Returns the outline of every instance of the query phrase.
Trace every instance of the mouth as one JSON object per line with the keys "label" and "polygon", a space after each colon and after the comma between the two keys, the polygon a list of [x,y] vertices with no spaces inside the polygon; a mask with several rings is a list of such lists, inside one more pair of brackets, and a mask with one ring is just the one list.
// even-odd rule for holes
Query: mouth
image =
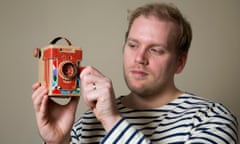
{"label": "mouth", "polygon": [[146,71],[138,69],[134,69],[129,72],[133,75],[131,76],[133,76],[138,79],[142,79],[146,77],[147,75],[148,77],[148,73]]}

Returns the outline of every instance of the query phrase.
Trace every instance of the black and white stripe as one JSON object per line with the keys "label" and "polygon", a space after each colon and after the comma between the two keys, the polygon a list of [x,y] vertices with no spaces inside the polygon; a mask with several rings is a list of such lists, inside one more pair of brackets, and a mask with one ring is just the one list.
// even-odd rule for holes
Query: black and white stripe
{"label": "black and white stripe", "polygon": [[159,108],[146,110],[136,110],[127,108],[123,106],[120,100],[122,97],[116,99],[118,108],[123,117],[109,133],[105,133],[104,129],[91,111],[86,112],[74,125],[71,133],[72,137],[72,143],[106,143],[104,144],[117,143],[121,144],[130,143],[137,144],[160,143],[205,143],[220,144],[237,143],[238,131],[238,124],[236,119],[223,105],[189,94],[183,94],[175,100],[164,106]]}

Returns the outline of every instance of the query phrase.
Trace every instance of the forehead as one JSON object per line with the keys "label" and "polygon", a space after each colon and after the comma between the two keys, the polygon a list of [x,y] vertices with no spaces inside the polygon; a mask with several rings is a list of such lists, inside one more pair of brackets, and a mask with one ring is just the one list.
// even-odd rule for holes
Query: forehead
{"label": "forehead", "polygon": [[147,16],[149,17],[143,16],[138,16],[133,22],[130,29],[128,37],[137,39],[142,40],[151,41],[161,43],[163,43],[167,45],[170,45],[170,41],[172,38],[174,32],[175,26],[171,21],[163,20],[161,20],[153,16]]}

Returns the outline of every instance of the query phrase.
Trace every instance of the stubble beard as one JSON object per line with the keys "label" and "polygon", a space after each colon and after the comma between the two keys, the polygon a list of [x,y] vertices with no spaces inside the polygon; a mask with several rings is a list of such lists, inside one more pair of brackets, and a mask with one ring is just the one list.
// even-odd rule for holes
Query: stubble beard
{"label": "stubble beard", "polygon": [[160,86],[156,85],[156,83],[154,81],[150,83],[143,83],[141,87],[137,87],[132,84],[130,76],[128,77],[126,73],[124,73],[124,78],[127,85],[127,86],[131,92],[131,95],[137,96],[147,100],[148,99],[153,99],[158,96],[161,92],[163,88]]}

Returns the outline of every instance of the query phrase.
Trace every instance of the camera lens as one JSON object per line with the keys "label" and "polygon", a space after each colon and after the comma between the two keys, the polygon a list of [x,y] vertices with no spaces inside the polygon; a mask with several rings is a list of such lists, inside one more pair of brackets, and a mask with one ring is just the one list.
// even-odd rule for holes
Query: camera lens
{"label": "camera lens", "polygon": [[65,80],[71,80],[75,77],[77,73],[77,69],[75,65],[74,64],[70,62],[67,62],[63,64],[62,67],[62,71],[61,71],[63,76]]}

